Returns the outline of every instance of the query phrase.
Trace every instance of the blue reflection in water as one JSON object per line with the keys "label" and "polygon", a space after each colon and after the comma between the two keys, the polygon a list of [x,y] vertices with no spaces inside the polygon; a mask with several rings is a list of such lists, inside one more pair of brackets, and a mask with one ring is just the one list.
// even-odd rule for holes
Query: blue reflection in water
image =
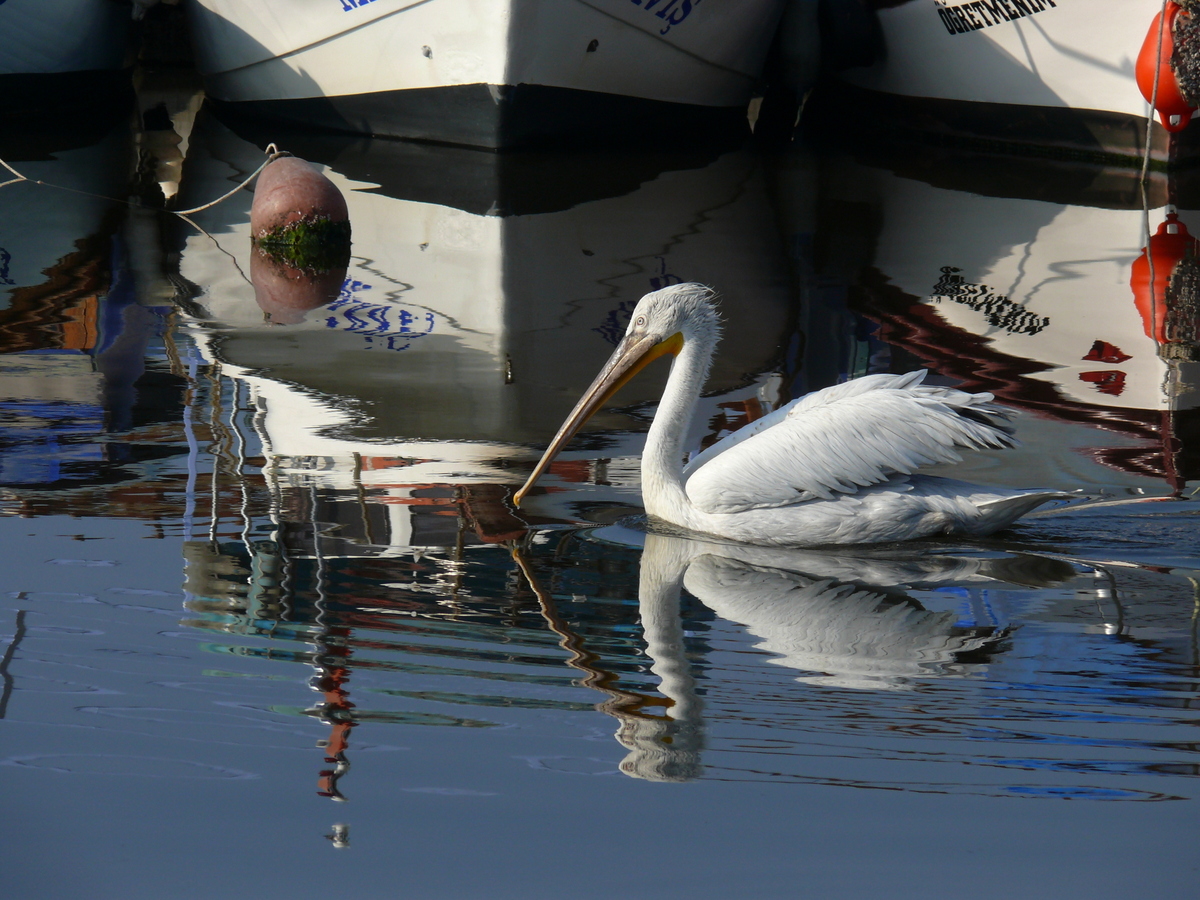
{"label": "blue reflection in water", "polygon": [[359,293],[372,290],[372,285],[347,277],[337,298],[325,308],[331,314],[324,320],[327,328],[360,334],[369,345],[375,345],[374,337],[386,338],[385,343],[378,345],[390,350],[404,350],[411,346],[414,339],[433,333],[437,319],[433,312],[424,310],[415,311],[392,304],[371,302],[359,297]]}

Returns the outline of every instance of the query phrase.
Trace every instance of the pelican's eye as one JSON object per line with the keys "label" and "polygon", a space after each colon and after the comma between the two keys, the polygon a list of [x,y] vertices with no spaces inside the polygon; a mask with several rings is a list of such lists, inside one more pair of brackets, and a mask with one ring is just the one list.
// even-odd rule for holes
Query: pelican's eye
{"label": "pelican's eye", "polygon": [[643,315],[639,315],[636,319],[634,323],[635,328],[642,329],[646,328],[647,323],[647,318]]}

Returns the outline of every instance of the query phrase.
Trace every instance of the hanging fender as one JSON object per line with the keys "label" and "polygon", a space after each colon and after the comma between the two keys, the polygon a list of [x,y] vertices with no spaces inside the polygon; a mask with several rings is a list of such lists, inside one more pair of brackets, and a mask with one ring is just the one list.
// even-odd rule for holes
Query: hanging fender
{"label": "hanging fender", "polygon": [[[1142,318],[1146,334],[1161,346],[1169,342],[1166,332],[1167,316],[1167,288],[1180,262],[1186,258],[1200,256],[1200,241],[1190,235],[1185,225],[1179,221],[1176,213],[1172,210],[1148,241],[1148,245],[1133,263],[1130,282],[1137,308]],[[1153,260],[1153,285],[1151,285],[1151,260]]]}
{"label": "hanging fender", "polygon": [[[1173,0],[1168,0],[1164,12],[1155,16],[1137,58],[1135,70],[1136,81],[1141,92],[1157,113],[1164,128],[1170,132],[1178,132],[1187,126],[1195,109],[1183,96],[1171,62],[1175,47],[1173,33],[1177,17],[1182,13],[1182,8]],[[1157,91],[1155,87],[1156,70],[1158,75]],[[1160,28],[1161,32],[1161,53],[1159,49]]]}

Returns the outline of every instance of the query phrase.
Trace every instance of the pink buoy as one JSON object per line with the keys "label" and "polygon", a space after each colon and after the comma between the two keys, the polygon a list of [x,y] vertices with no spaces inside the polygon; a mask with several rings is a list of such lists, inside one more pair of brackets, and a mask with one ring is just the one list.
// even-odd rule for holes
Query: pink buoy
{"label": "pink buoy", "polygon": [[269,239],[302,223],[324,222],[335,223],[349,223],[348,209],[344,197],[335,185],[313,165],[297,157],[288,155],[275,159],[258,175],[251,212],[251,234],[255,241]]}

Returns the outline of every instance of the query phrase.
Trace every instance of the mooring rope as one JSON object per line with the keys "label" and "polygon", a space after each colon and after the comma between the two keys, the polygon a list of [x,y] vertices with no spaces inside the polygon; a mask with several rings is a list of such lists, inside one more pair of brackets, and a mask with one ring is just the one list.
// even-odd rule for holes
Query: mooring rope
{"label": "mooring rope", "polygon": [[[247,187],[254,178],[270,163],[276,159],[293,155],[289,152],[278,150],[275,144],[271,142],[265,150],[267,157],[259,167],[234,188],[211,202],[187,210],[162,210],[184,219],[194,227],[198,227],[187,216],[210,208],[222,202]],[[0,158],[0,164],[16,177],[0,184],[0,188],[19,182],[27,182],[122,204],[132,207],[145,208],[128,199],[116,198],[64,186],[41,180],[28,178],[4,160]]]}
{"label": "mooring rope", "polygon": [[1158,94],[1161,64],[1161,54],[1163,42],[1163,35],[1166,25],[1166,16],[1168,0],[1163,0],[1159,18],[1159,25],[1156,48],[1154,74],[1150,103],[1150,110],[1147,122],[1141,177],[1144,191],[1150,163],[1152,134]]}
{"label": "mooring rope", "polygon": [[246,187],[268,164],[278,158],[293,155],[285,151],[279,151],[274,143],[270,143],[266,149],[267,157],[261,165],[239,185],[220,197],[206,204],[190,209],[180,211],[168,210],[182,217],[196,213],[212,207],[227,199]]}
{"label": "mooring rope", "polygon": [[[1157,322],[1158,302],[1155,281],[1156,275],[1150,222],[1149,165],[1151,154],[1151,144],[1159,86],[1163,37],[1166,26],[1166,16],[1168,0],[1163,0],[1159,19],[1153,84],[1151,95],[1140,181],[1139,185],[1142,199],[1146,254],[1148,265],[1151,322]],[[1166,199],[1170,201],[1168,182],[1168,195]]]}

